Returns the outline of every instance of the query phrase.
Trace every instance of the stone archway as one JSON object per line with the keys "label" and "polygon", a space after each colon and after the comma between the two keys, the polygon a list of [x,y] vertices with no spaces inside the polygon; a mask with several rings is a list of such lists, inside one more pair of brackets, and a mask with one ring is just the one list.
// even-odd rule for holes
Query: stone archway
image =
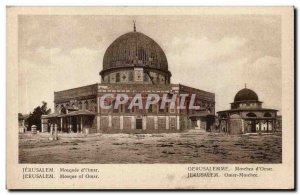
{"label": "stone archway", "polygon": [[255,113],[252,112],[248,113],[247,113],[246,117],[247,115],[248,127],[248,132],[254,133],[256,132],[257,116]]}
{"label": "stone archway", "polygon": [[257,117],[257,115],[255,113],[251,112],[249,114],[248,112],[246,116],[249,117]]}
{"label": "stone archway", "polygon": [[265,118],[266,128],[262,129],[265,131],[272,131],[273,130],[272,115],[270,112],[265,112],[267,113],[264,113],[263,117]]}

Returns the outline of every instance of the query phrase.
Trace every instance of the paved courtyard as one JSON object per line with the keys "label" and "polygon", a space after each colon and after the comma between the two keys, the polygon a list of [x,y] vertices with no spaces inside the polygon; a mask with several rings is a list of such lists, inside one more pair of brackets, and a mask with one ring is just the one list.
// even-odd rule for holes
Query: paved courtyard
{"label": "paved courtyard", "polygon": [[97,163],[101,164],[118,163],[143,163],[147,164],[158,163],[246,163],[281,163],[282,159],[282,139],[280,134],[256,135],[232,135],[202,132],[204,133],[191,132],[189,133],[152,134],[91,134],[87,136],[79,134],[59,134],[59,140],[55,141],[48,140],[50,134],[42,133],[35,135],[29,133],[19,134],[19,163],[58,163],[70,163],[74,164],[79,163]]}

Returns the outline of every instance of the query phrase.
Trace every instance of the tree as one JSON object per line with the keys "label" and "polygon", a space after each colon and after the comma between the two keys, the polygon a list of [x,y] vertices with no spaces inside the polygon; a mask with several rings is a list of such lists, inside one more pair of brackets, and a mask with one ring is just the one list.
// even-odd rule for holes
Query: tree
{"label": "tree", "polygon": [[42,106],[39,106],[35,108],[34,109],[32,113],[30,113],[28,120],[28,130],[30,130],[32,125],[36,125],[38,130],[42,129],[41,128],[41,117],[42,115],[46,115],[51,113],[51,109],[49,108],[48,110],[47,106],[47,102],[43,101],[42,102]]}

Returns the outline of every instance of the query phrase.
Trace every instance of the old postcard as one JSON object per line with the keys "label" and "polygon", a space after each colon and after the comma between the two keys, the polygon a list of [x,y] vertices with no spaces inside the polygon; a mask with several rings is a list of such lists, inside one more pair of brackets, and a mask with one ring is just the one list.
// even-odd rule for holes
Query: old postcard
{"label": "old postcard", "polygon": [[294,7],[95,7],[12,7],[7,7],[7,189],[294,189]]}

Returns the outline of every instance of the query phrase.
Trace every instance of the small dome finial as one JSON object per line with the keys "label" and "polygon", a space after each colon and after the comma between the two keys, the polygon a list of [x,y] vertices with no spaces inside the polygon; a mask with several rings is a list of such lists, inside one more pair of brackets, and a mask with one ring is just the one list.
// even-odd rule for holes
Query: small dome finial
{"label": "small dome finial", "polygon": [[246,83],[245,84],[245,88],[247,88]]}
{"label": "small dome finial", "polygon": [[136,22],[137,21],[133,20],[134,28],[134,32],[136,32]]}

